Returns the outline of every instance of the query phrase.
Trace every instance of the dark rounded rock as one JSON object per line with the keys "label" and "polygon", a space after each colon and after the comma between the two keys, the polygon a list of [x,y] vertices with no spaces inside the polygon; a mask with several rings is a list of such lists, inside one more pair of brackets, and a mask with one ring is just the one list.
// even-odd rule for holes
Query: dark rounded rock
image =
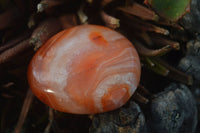
{"label": "dark rounded rock", "polygon": [[194,82],[195,84],[197,80],[197,82],[200,81],[200,66],[199,68],[200,64],[200,58],[198,56],[188,55],[186,56],[180,60],[179,64],[179,68],[184,72],[192,76],[194,80]]}
{"label": "dark rounded rock", "polygon": [[151,102],[150,107],[151,108],[149,113],[147,116],[148,120],[148,124],[149,130],[153,133],[194,133],[196,128],[197,122],[197,109],[195,103],[195,101],[191,93],[188,88],[184,85],[180,85],[178,84],[172,83],[164,91],[160,93],[155,95]]}
{"label": "dark rounded rock", "polygon": [[92,125],[90,128],[90,133],[130,133],[134,132],[139,133],[147,133],[145,121],[145,118],[139,106],[134,102],[130,102],[128,106],[125,106],[117,110],[111,112],[100,114],[95,115],[92,119]]}
{"label": "dark rounded rock", "polygon": [[196,33],[200,33],[200,25],[199,27],[200,19],[200,1],[198,0],[192,0],[191,5],[190,12],[183,17],[180,21],[181,23],[184,27],[186,29],[192,33],[194,34]]}

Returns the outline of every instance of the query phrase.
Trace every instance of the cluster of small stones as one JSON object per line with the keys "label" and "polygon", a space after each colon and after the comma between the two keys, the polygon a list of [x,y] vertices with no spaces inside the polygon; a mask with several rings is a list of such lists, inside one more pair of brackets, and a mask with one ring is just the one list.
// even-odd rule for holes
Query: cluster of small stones
{"label": "cluster of small stones", "polygon": [[[199,76],[200,68],[200,35],[199,37],[200,32],[200,28],[199,24],[200,20],[200,1],[198,0],[192,0],[191,4],[191,8],[190,13],[186,14],[182,20],[181,19],[181,23],[193,36],[194,34],[195,39],[187,43],[186,52],[187,50],[185,57],[183,58],[182,59],[179,64],[179,68],[186,73],[191,75],[192,76],[193,76],[194,83],[190,88],[192,93],[195,98],[198,111],[198,114],[200,113],[200,74]],[[198,123],[196,132],[200,132],[200,116],[198,115]]]}
{"label": "cluster of small stones", "polygon": [[131,102],[122,108],[113,112],[95,115],[93,119],[92,126],[90,129],[90,133],[120,133],[124,132],[129,133],[127,132],[148,133],[179,133],[177,132],[186,133],[194,133],[196,129],[197,121],[197,110],[193,96],[188,87],[182,84],[172,83],[167,87],[165,88],[163,92],[154,95],[150,102],[148,107],[143,111],[137,103]]}
{"label": "cluster of small stones", "polygon": [[[179,64],[179,68],[183,70],[184,72],[193,76],[194,83],[193,84],[190,88],[194,97],[195,97],[196,103],[198,110],[198,115],[200,112],[200,80],[200,74],[199,76],[200,70],[200,52],[200,40],[198,38],[195,40],[193,40],[187,43],[187,53],[185,57],[181,59],[180,63]],[[197,130],[200,131],[199,123],[197,127]],[[198,116],[198,123],[200,122],[200,116]]]}

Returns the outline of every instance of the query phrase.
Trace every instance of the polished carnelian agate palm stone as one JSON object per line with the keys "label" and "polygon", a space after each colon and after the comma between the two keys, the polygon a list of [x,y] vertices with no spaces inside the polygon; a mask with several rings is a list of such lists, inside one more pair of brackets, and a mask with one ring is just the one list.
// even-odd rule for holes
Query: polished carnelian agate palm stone
{"label": "polished carnelian agate palm stone", "polygon": [[135,91],[139,82],[141,67],[138,55],[135,49],[129,40],[117,32],[103,26],[87,25],[81,25],[62,31],[54,36],[49,40],[40,48],[31,61],[28,71],[28,79],[30,87],[35,95],[43,102],[54,109],[64,112],[76,114],[94,114],[113,110],[120,107],[125,104]]}

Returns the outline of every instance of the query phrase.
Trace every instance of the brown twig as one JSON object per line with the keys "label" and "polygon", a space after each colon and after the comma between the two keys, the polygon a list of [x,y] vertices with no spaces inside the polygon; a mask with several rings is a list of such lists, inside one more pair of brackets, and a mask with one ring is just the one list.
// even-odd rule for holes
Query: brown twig
{"label": "brown twig", "polygon": [[41,0],[41,1],[37,6],[37,8],[38,12],[42,12],[47,9],[50,8],[54,7],[55,6],[61,5],[67,1],[61,0]]}
{"label": "brown twig", "polygon": [[101,11],[101,14],[102,18],[104,21],[107,27],[109,27],[113,29],[118,28],[120,25],[119,20],[120,22],[120,20],[116,18],[109,15],[103,11]]}
{"label": "brown twig", "polygon": [[5,62],[10,60],[10,59],[14,57],[18,54],[22,52],[31,46],[29,44],[29,39],[23,41],[22,42],[15,46],[7,50],[0,54],[0,64],[5,63]]}
{"label": "brown twig", "polygon": [[81,24],[88,24],[88,16],[85,14],[84,9],[84,5],[82,5],[79,9],[77,13],[77,15]]}
{"label": "brown twig", "polygon": [[134,38],[143,42],[149,46],[153,46],[153,43],[151,38],[147,32],[139,31],[141,32],[134,32],[136,31],[132,32],[131,30],[131,36],[135,37]]}
{"label": "brown twig", "polygon": [[50,133],[50,131],[54,118],[53,109],[51,108],[49,108],[49,122],[45,129],[44,133]]}
{"label": "brown twig", "polygon": [[31,44],[34,46],[34,50],[36,50],[40,47],[41,47],[43,43],[44,43],[52,36],[57,33],[62,29],[61,26],[61,25],[57,19],[48,19],[44,21],[34,30],[29,42]]}
{"label": "brown twig", "polygon": [[24,101],[22,109],[17,123],[16,128],[15,127],[14,133],[20,133],[22,127],[27,115],[31,104],[34,97],[34,96],[31,90],[29,89],[28,89],[25,100]]}
{"label": "brown twig", "polygon": [[184,28],[180,25],[177,23],[169,22],[171,23],[164,21],[162,21],[162,20],[157,23],[160,25],[161,25],[175,28],[180,30],[184,30]]}
{"label": "brown twig", "polygon": [[148,57],[144,56],[145,57],[141,57],[141,61],[142,59],[144,64],[145,63],[147,66],[151,67],[154,67],[155,65],[153,61]]}
{"label": "brown twig", "polygon": [[153,43],[150,36],[149,36],[147,32],[142,32],[138,34],[146,43],[147,45],[152,46],[153,44]]}
{"label": "brown twig", "polygon": [[168,45],[163,47],[164,48],[157,49],[155,50],[149,49],[144,46],[140,43],[136,41],[132,41],[134,42],[134,45],[139,53],[140,54],[143,56],[161,56],[165,54],[171,50],[172,49],[171,46]]}
{"label": "brown twig", "polygon": [[149,20],[158,21],[159,18],[158,15],[155,14],[155,12],[139,4],[135,3],[134,2],[131,6],[125,7],[118,7],[117,9],[125,13],[127,13],[141,18],[145,20]]}
{"label": "brown twig", "polygon": [[166,76],[169,77],[171,79],[175,80],[182,83],[189,85],[192,85],[193,83],[193,78],[189,75],[171,66],[162,60],[161,59],[157,59],[158,62],[164,66],[169,70],[169,74]]}
{"label": "brown twig", "polygon": [[133,99],[140,103],[145,104],[146,104],[150,101],[142,95],[136,91],[133,95]]}
{"label": "brown twig", "polygon": [[139,93],[146,96],[152,96],[153,94],[148,91],[143,85],[139,84],[138,89],[137,88],[138,93]]}
{"label": "brown twig", "polygon": [[101,2],[102,6],[105,6],[113,1],[116,1],[114,0],[102,0],[102,4]]}
{"label": "brown twig", "polygon": [[4,45],[0,47],[0,53],[4,51],[9,48],[10,48],[14,46],[18,43],[26,38],[27,38],[30,34],[26,32],[18,36],[14,39],[10,41],[5,44],[2,44]]}
{"label": "brown twig", "polygon": [[34,30],[32,35],[30,39],[27,39],[21,42],[15,46],[7,50],[0,54],[0,64],[5,63],[7,61],[8,61],[17,55],[31,47],[34,46],[35,51],[36,50],[43,44],[52,36],[61,30],[61,26],[59,22],[55,19],[48,19],[44,21]]}
{"label": "brown twig", "polygon": [[[147,58],[149,62],[145,63],[145,65],[144,66],[156,73],[160,75],[165,76],[165,77],[168,76],[169,72],[169,71],[166,67],[162,65],[158,62],[153,59]],[[151,62],[154,64],[153,66],[148,63]]]}
{"label": "brown twig", "polygon": [[122,15],[124,16],[120,16],[121,23],[124,25],[134,29],[137,30],[142,31],[140,30],[145,31],[153,32],[165,35],[168,35],[169,33],[169,31],[165,29],[149,23],[138,19],[132,16],[128,15]]}
{"label": "brown twig", "polygon": [[181,49],[180,48],[180,44],[178,42],[163,38],[164,37],[159,36],[154,34],[154,36],[153,34],[151,38],[154,43],[158,45],[164,46],[169,45],[173,48],[177,50]]}

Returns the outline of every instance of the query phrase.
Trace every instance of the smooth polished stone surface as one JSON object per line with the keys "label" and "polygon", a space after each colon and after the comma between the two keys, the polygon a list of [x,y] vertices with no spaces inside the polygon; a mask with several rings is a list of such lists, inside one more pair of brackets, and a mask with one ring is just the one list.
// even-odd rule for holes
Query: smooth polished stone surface
{"label": "smooth polished stone surface", "polygon": [[44,103],[57,110],[64,112],[78,114],[94,114],[113,110],[120,107],[125,104],[135,91],[139,82],[141,70],[139,58],[137,53],[131,42],[119,33],[103,26],[89,25],[81,25],[62,31],[51,38],[40,48],[31,61],[28,70],[28,79],[30,87],[35,95]]}

